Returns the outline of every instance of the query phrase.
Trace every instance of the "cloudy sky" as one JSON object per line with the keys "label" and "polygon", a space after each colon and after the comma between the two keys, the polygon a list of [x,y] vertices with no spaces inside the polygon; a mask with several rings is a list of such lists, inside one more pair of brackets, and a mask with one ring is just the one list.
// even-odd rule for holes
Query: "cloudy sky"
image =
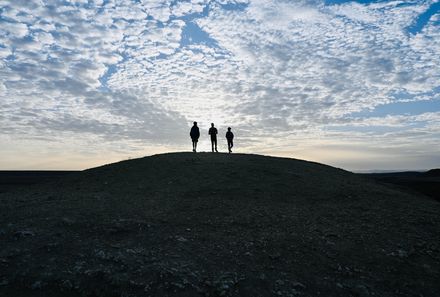
{"label": "cloudy sky", "polygon": [[200,150],[209,150],[207,130],[213,121],[220,130],[220,150],[226,151],[225,132],[230,125],[236,136],[236,152],[265,154],[313,160],[350,170],[391,169],[419,169],[440,167],[440,5],[439,1],[320,0],[67,0],[0,0],[0,169],[83,169],[110,162],[164,152],[192,150],[188,132],[193,121],[198,121],[202,131]]}

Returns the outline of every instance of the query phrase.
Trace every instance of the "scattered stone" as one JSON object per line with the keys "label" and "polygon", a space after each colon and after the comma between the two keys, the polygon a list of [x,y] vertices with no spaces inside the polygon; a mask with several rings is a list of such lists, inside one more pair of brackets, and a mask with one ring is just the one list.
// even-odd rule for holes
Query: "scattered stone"
{"label": "scattered stone", "polygon": [[62,285],[64,288],[71,289],[73,288],[73,285],[71,281],[69,280],[63,280],[62,283]]}
{"label": "scattered stone", "polygon": [[4,279],[0,281],[0,286],[5,286],[9,284],[9,281],[5,279]]}
{"label": "scattered stone", "polygon": [[400,250],[394,251],[387,255],[389,255],[395,257],[403,258],[407,258],[408,256],[408,252],[407,252],[403,250],[399,249]]}
{"label": "scattered stone", "polygon": [[306,287],[305,285],[299,282],[295,281],[292,283],[292,287],[298,289],[305,289]]}
{"label": "scattered stone", "polygon": [[331,245],[334,246],[335,244],[335,242],[328,240],[326,242],[327,245]]}
{"label": "scattered stone", "polygon": [[43,285],[41,281],[37,281],[35,282],[31,285],[31,289],[34,290],[41,289]]}
{"label": "scattered stone", "polygon": [[17,238],[30,237],[35,236],[35,233],[33,231],[27,230],[21,230],[23,231],[18,231],[14,233],[14,236]]}
{"label": "scattered stone", "polygon": [[357,285],[354,289],[354,290],[357,294],[358,296],[362,297],[366,297],[371,296],[370,292],[366,286],[364,285]]}
{"label": "scattered stone", "polygon": [[189,240],[187,239],[182,236],[176,236],[176,240],[180,242],[186,242]]}
{"label": "scattered stone", "polygon": [[275,283],[277,286],[281,286],[285,284],[283,280],[276,280]]}
{"label": "scattered stone", "polygon": [[8,264],[9,262],[10,261],[4,258],[0,258],[0,263],[4,264]]}
{"label": "scattered stone", "polygon": [[273,260],[277,259],[281,257],[281,254],[279,252],[275,252],[277,253],[274,253],[268,256],[272,259]]}
{"label": "scattered stone", "polygon": [[106,255],[104,251],[100,250],[98,251],[96,251],[95,254],[98,258],[105,259],[106,257]]}
{"label": "scattered stone", "polygon": [[64,222],[65,224],[70,226],[74,224],[75,222],[75,220],[65,217],[63,217],[62,220],[63,224]]}

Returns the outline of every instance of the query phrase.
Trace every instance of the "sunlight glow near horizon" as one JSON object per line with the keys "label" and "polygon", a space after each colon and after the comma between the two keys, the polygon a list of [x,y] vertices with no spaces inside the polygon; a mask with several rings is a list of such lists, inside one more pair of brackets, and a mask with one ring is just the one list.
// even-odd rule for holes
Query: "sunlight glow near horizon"
{"label": "sunlight glow near horizon", "polygon": [[199,150],[210,151],[207,132],[211,121],[219,128],[219,149],[226,152],[225,127],[231,126],[236,136],[234,152],[263,154],[311,160],[351,170],[394,169],[398,170],[440,168],[440,17],[438,1],[360,1],[320,0],[309,1],[263,0],[126,0],[0,1],[0,170],[21,169],[83,169],[121,160],[164,152],[190,151],[189,129],[194,120],[200,123],[202,136]]}

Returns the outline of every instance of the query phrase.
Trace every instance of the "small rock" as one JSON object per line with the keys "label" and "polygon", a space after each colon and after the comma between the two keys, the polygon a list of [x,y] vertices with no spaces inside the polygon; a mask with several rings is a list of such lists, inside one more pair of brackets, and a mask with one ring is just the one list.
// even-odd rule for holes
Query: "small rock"
{"label": "small rock", "polygon": [[281,286],[284,285],[284,281],[280,280],[276,280],[275,283],[277,286]]}
{"label": "small rock", "polygon": [[42,283],[41,281],[37,281],[35,282],[31,285],[31,289],[34,290],[41,289],[42,287]]}
{"label": "small rock", "polygon": [[292,287],[296,288],[297,289],[305,289],[306,287],[305,285],[299,282],[296,281],[292,283]]}
{"label": "small rock", "polygon": [[35,233],[33,231],[25,230],[21,230],[23,231],[18,231],[14,233],[14,236],[18,238],[27,237],[35,236]]}
{"label": "small rock", "polygon": [[184,242],[189,241],[187,239],[182,236],[176,236],[176,240],[180,242]]}
{"label": "small rock", "polygon": [[360,297],[365,297],[370,296],[370,293],[368,289],[365,285],[357,285],[354,290]]}
{"label": "small rock", "polygon": [[326,242],[327,245],[335,245],[335,242],[328,240]]}
{"label": "small rock", "polygon": [[96,257],[103,259],[107,259],[107,256],[104,251],[100,250],[95,252]]}
{"label": "small rock", "polygon": [[10,261],[4,258],[0,258],[0,263],[4,264],[8,264],[9,262]]}
{"label": "small rock", "polygon": [[73,288],[73,286],[70,280],[63,280],[62,283],[62,285],[64,288],[71,289]]}
{"label": "small rock", "polygon": [[63,217],[62,220],[62,222],[69,226],[74,224],[75,222],[74,220],[66,217]]}
{"label": "small rock", "polygon": [[272,259],[277,259],[281,257],[281,254],[277,252],[275,253],[270,255],[269,257]]}
{"label": "small rock", "polygon": [[9,284],[9,281],[5,279],[4,279],[0,281],[0,286],[5,286]]}
{"label": "small rock", "polygon": [[387,255],[389,255],[395,257],[403,258],[407,258],[408,256],[408,252],[407,252],[403,250],[399,249],[400,250],[394,251]]}

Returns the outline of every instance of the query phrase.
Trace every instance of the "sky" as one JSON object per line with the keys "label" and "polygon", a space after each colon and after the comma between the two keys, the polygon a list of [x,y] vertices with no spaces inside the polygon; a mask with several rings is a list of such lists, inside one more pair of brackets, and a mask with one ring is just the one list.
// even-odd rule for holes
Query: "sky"
{"label": "sky", "polygon": [[201,129],[200,151],[211,150],[207,132],[212,121],[219,130],[219,150],[224,152],[228,149],[224,135],[229,125],[235,135],[234,152],[262,154],[310,160],[350,170],[416,170],[440,167],[440,5],[439,1],[323,0],[187,0],[0,0],[0,170],[45,169],[84,169],[112,162],[160,153],[192,150],[189,131],[193,121],[197,121]]}

